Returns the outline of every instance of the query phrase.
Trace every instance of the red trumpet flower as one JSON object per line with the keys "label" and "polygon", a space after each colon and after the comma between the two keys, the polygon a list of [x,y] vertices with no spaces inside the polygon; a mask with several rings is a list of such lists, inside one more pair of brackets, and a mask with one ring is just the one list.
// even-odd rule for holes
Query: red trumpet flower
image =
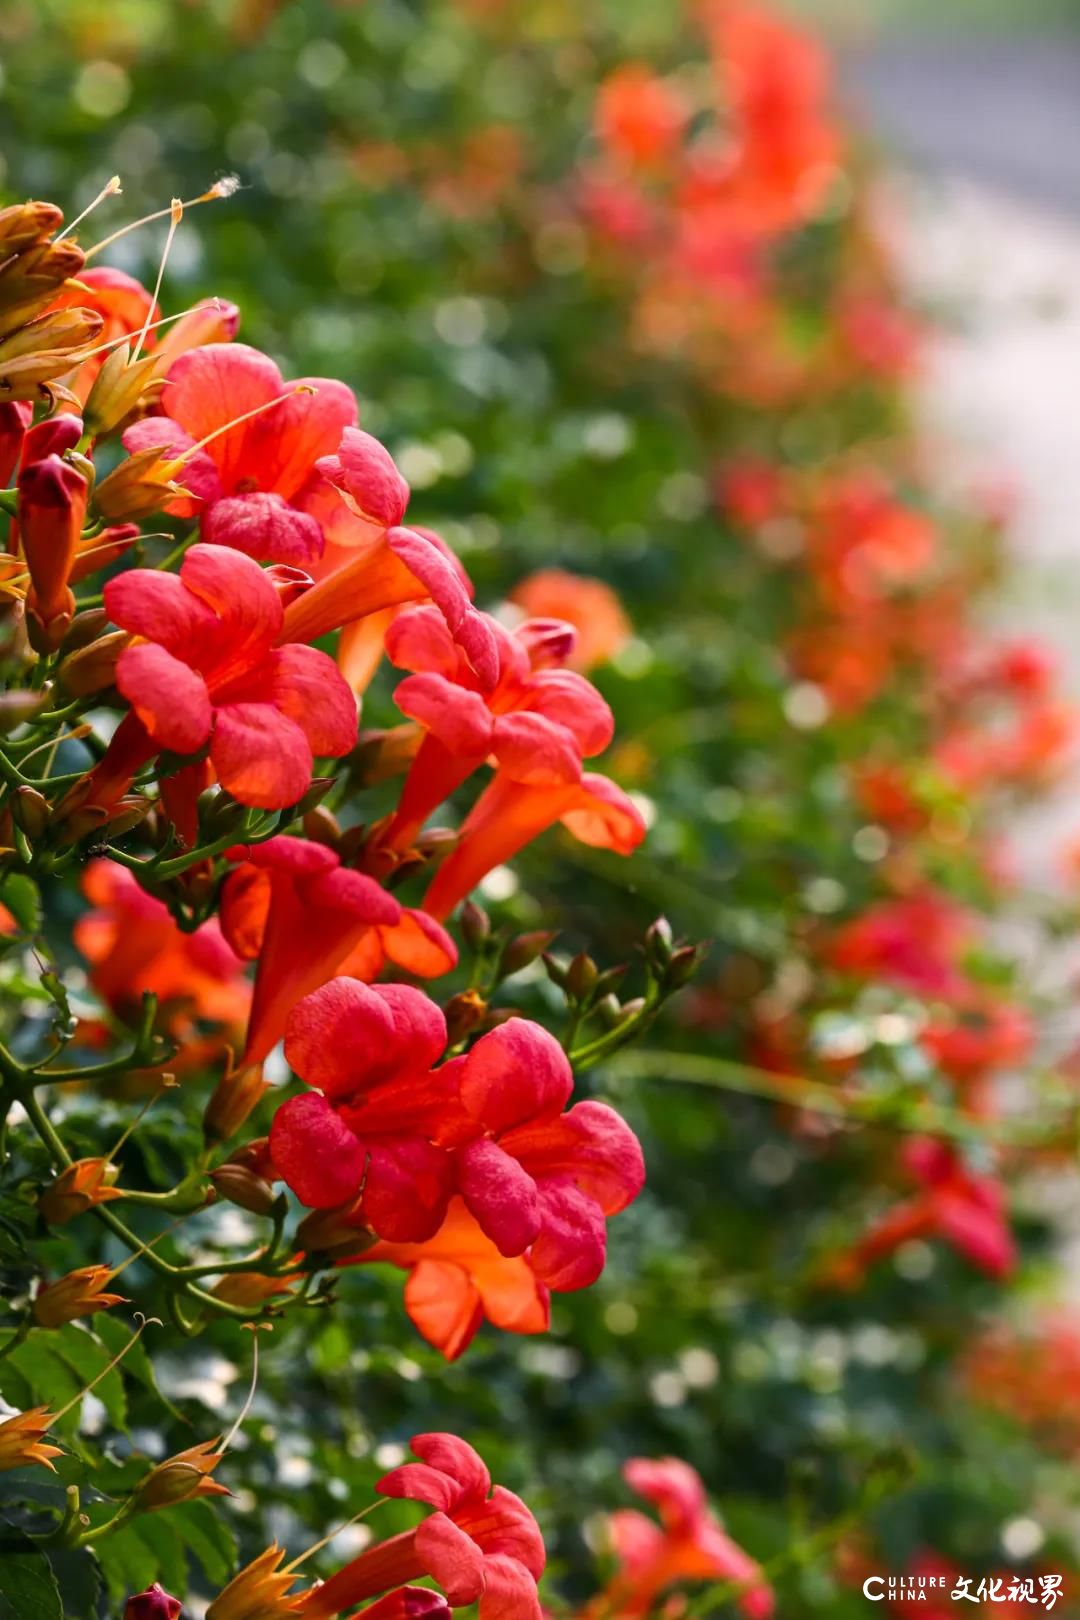
{"label": "red trumpet flower", "polygon": [[414,1436],[410,1446],[421,1462],[405,1464],[384,1476],[375,1487],[381,1495],[426,1503],[436,1509],[416,1528],[366,1550],[306,1598],[305,1620],[323,1620],[366,1598],[425,1574],[438,1581],[453,1609],[478,1603],[479,1620],[541,1620],[537,1583],[547,1561],[543,1539],[532,1513],[521,1499],[501,1485],[493,1488],[488,1470],[474,1449],[459,1438],[444,1433]]}
{"label": "red trumpet flower", "polygon": [[356,702],[329,656],[311,647],[274,645],[284,620],[281,591],[294,588],[294,580],[265,571],[249,558],[229,548],[199,544],[188,550],[178,575],[147,569],[129,570],[105,584],[105,606],[113,621],[139,638],[120,655],[115,682],[132,707],[100,765],[78,792],[79,804],[115,802],[142,764],[164,749],[189,756],[209,745],[209,759],[221,784],[242,804],[277,810],[298,802],[311,783],[314,754],[342,756],[356,741]]}
{"label": "red trumpet flower", "polygon": [[629,856],[645,837],[646,825],[640,811],[618,786],[602,775],[584,772],[579,781],[550,786],[535,786],[516,780],[505,770],[499,770],[463,823],[455,849],[442,864],[425,897],[424,907],[434,918],[445,918],[491,869],[507,861],[559,820],[582,843]]}
{"label": "red trumpet flower", "polygon": [[484,691],[493,686],[498,676],[497,653],[487,619],[473,608],[467,577],[438,536],[401,526],[410,492],[387,450],[372,436],[352,427],[344,429],[337,453],[320,458],[317,469],[325,482],[313,488],[308,506],[316,514],[330,543],[315,571],[319,581],[287,614],[283,639],[308,641],[408,602],[430,599],[440,611]]}
{"label": "red trumpet flower", "polygon": [[838,1280],[859,1282],[868,1266],[896,1251],[902,1244],[916,1239],[941,1238],[977,1267],[995,1278],[1009,1275],[1016,1265],[1016,1246],[1009,1226],[1002,1185],[995,1177],[970,1170],[952,1147],[925,1137],[908,1142],[901,1157],[907,1173],[922,1185],[915,1195],[886,1213],[837,1265]]}
{"label": "red trumpet flower", "polygon": [[130,1022],[137,1014],[139,998],[147,990],[158,996],[163,1028],[175,1033],[188,1030],[192,1018],[233,1029],[243,1022],[251,995],[243,976],[243,963],[226,942],[217,919],[209,920],[191,933],[180,930],[163,902],[143,891],[132,873],[108,859],[91,861],[83,878],[82,889],[92,907],[75,922],[73,942],[90,964],[89,983],[113,1014]]}
{"label": "red trumpet flower", "polygon": [[286,1027],[285,1052],[290,1064],[315,1090],[289,1100],[278,1109],[271,1127],[270,1148],[274,1166],[303,1203],[314,1208],[334,1208],[364,1194],[360,1218],[381,1235],[396,1241],[414,1241],[433,1235],[443,1218],[452,1189],[453,1165],[449,1154],[432,1142],[445,1097],[440,1078],[430,1070],[446,1046],[447,1030],[441,1010],[419,990],[394,984],[369,988],[354,980],[339,979],[306,997],[294,1007]]}
{"label": "red trumpet flower", "polygon": [[399,848],[409,845],[430,813],[490,757],[513,781],[544,787],[580,782],[582,758],[602,752],[612,740],[613,720],[610,710],[593,686],[578,673],[556,667],[574,648],[573,628],[555,621],[527,621],[511,634],[493,619],[486,618],[498,656],[498,682],[483,694],[475,675],[437,611],[423,607],[400,612],[387,631],[386,647],[393,664],[414,672],[397,686],[394,699],[401,711],[424,727],[426,735],[406,780],[397,814],[386,833],[386,842]]}
{"label": "red trumpet flower", "polygon": [[693,1580],[741,1582],[744,1588],[738,1604],[749,1620],[767,1620],[774,1610],[774,1597],[757,1563],[728,1536],[710,1510],[701,1479],[690,1466],[675,1457],[657,1460],[633,1459],[625,1465],[624,1476],[631,1487],[658,1508],[661,1526],[635,1510],[623,1510],[610,1515],[609,1526],[620,1568],[594,1609],[597,1615],[615,1614],[626,1619],[653,1614],[658,1598],[676,1583]]}
{"label": "red trumpet flower", "polygon": [[448,1038],[442,1012],[418,990],[396,985],[372,987],[340,978],[299,1002],[288,1019],[285,1048],[290,1065],[318,1091],[292,1099],[277,1111],[269,1138],[275,1167],[306,1205],[332,1208],[364,1193],[357,1213],[378,1235],[394,1242],[421,1242],[434,1236],[445,1216],[452,1191],[457,1190],[482,1230],[504,1256],[530,1251],[530,1265],[539,1279],[563,1291],[587,1287],[604,1269],[607,1217],[624,1209],[641,1190],[645,1173],[638,1140],[612,1108],[588,1100],[563,1113],[574,1086],[569,1063],[557,1041],[537,1024],[514,1017],[482,1037],[468,1054],[432,1069]]}
{"label": "red trumpet flower", "polygon": [[321,986],[336,973],[364,979],[375,979],[386,959],[420,977],[436,977],[456,966],[457,948],[442,928],[425,914],[405,909],[371,878],[342,867],[338,856],[324,846],[284,835],[253,847],[239,846],[227,853],[239,863],[223,885],[220,913],[225,936],[240,958],[258,961],[254,1000],[243,1064],[260,1062],[282,1036],[290,1009],[302,997]]}
{"label": "red trumpet flower", "polygon": [[457,1088],[460,1116],[444,1125],[439,1141],[456,1144],[456,1185],[473,1217],[503,1255],[513,1256],[529,1249],[531,1270],[552,1288],[567,1291],[589,1286],[602,1272],[606,1254],[606,1217],[620,1212],[636,1198],[644,1183],[644,1165],[638,1140],[618,1114],[605,1104],[586,1099],[563,1113],[574,1086],[569,1061],[556,1039],[540,1026],[515,1016],[481,1038],[467,1055],[447,1063],[439,1074]]}
{"label": "red trumpet flower", "polygon": [[468,1347],[484,1320],[504,1331],[527,1335],[546,1333],[550,1324],[550,1288],[536,1277],[527,1256],[505,1257],[482,1230],[459,1196],[451,1199],[446,1218],[434,1237],[419,1243],[376,1242],[355,1256],[339,1261],[339,1265],[387,1263],[408,1272],[404,1293],[405,1310],[419,1332],[450,1361],[456,1360]]}
{"label": "red trumpet flower", "polygon": [[176,457],[205,442],[205,447],[184,463],[183,482],[199,499],[202,537],[209,543],[231,546],[258,559],[305,565],[322,555],[324,539],[320,522],[307,508],[322,480],[315,463],[337,447],[343,430],[356,422],[357,410],[353,392],[337,380],[317,378],[286,384],[271,359],[245,344],[211,343],[179,355],[168,371],[163,401],[167,415],[145,418],[124,432],[124,446],[133,453],[156,445]]}
{"label": "red trumpet flower", "polygon": [[42,651],[58,647],[69,626],[75,605],[70,583],[89,496],[88,480],[78,469],[62,458],[65,452],[74,449],[82,434],[82,421],[74,415],[60,415],[46,420],[27,430],[22,442],[22,467],[17,480],[19,537],[31,580],[26,605]]}

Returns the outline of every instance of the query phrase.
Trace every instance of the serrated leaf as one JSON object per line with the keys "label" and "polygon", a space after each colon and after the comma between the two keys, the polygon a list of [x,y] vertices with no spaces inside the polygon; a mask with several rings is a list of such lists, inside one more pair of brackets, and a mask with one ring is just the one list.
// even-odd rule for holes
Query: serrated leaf
{"label": "serrated leaf", "polygon": [[5,1521],[0,1526],[0,1593],[18,1620],[64,1620],[62,1603],[58,1584],[48,1559],[23,1530]]}
{"label": "serrated leaf", "polygon": [[36,884],[24,873],[16,873],[8,876],[0,885],[0,901],[11,913],[23,933],[37,933],[42,925],[42,909],[40,895]]}

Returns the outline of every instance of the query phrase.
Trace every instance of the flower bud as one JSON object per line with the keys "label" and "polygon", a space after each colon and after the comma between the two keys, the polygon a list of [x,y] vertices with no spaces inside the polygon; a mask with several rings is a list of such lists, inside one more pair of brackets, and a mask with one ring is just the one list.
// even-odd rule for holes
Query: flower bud
{"label": "flower bud", "polygon": [[52,415],[27,428],[23,444],[22,461],[24,468],[53,454],[63,456],[65,452],[74,450],[83,435],[83,421],[71,411]]}
{"label": "flower bud", "polygon": [[59,377],[76,367],[102,328],[101,317],[88,310],[69,309],[40,315],[0,339],[0,397],[9,401],[37,399],[42,384]]}
{"label": "flower bud", "polygon": [[220,1444],[219,1440],[198,1443],[156,1465],[143,1480],[136,1493],[136,1504],[139,1511],[149,1512],[207,1495],[232,1495],[228,1489],[211,1478],[212,1471],[222,1459],[224,1453],[215,1449]]}
{"label": "flower bud", "polygon": [[129,1597],[125,1606],[123,1620],[179,1620],[183,1609],[180,1600],[166,1593],[157,1582],[141,1593]]}
{"label": "flower bud", "polygon": [[699,967],[701,958],[699,947],[688,945],[679,948],[672,954],[664,976],[665,987],[671,990],[676,990],[687,984]]}
{"label": "flower bud", "polygon": [[304,835],[308,840],[336,850],[341,837],[341,828],[337,819],[329,809],[320,804],[305,814],[303,822]]}
{"label": "flower bud", "polygon": [[502,977],[506,978],[522,970],[540,957],[548,948],[557,936],[556,931],[535,931],[518,935],[509,941],[502,954],[500,970]]}
{"label": "flower bud", "polygon": [[467,900],[461,909],[460,918],[461,931],[466,944],[474,951],[479,949],[490,935],[491,929],[490,919],[487,913],[472,900]]}
{"label": "flower bud", "polygon": [[40,838],[48,825],[50,810],[49,801],[36,789],[25,784],[16,789],[11,800],[12,813],[16,824],[31,840]]}
{"label": "flower bud", "polygon": [[30,720],[50,704],[53,696],[51,683],[39,691],[17,690],[0,693],[0,733],[5,733]]}
{"label": "flower bud", "polygon": [[[125,630],[111,630],[96,641],[68,654],[57,669],[57,681],[74,698],[91,697],[91,692],[103,692],[115,683],[120,656],[131,638]],[[65,638],[65,643],[71,635],[71,628]]]}
{"label": "flower bud", "polygon": [[646,955],[650,963],[665,965],[670,958],[673,944],[673,932],[667,918],[659,917],[648,929],[645,936],[645,945]]}
{"label": "flower bud", "polygon": [[444,1009],[448,1034],[448,1046],[454,1046],[480,1025],[486,1017],[488,1010],[488,1003],[476,989],[470,989],[453,996]]}
{"label": "flower bud", "polygon": [[[36,239],[9,257],[6,251],[0,251],[0,336],[13,333],[19,328],[34,323],[34,318],[51,303],[64,282],[79,272],[85,263],[85,253],[70,240],[55,243]],[[94,337],[99,333],[104,323],[102,317],[87,309],[79,309],[73,312],[91,322]],[[53,315],[65,315],[69,310],[58,310]]]}
{"label": "flower bud", "polygon": [[95,643],[102,635],[110,622],[107,611],[103,607],[86,609],[76,614],[66,635],[61,650],[65,655]]}
{"label": "flower bud", "polygon": [[296,1242],[306,1254],[330,1254],[340,1252],[358,1254],[376,1242],[375,1235],[363,1224],[358,1212],[362,1201],[358,1199],[345,1206],[323,1210],[314,1210],[301,1222],[296,1231]]}
{"label": "flower bud", "polygon": [[125,1297],[101,1291],[103,1285],[112,1279],[113,1272],[105,1265],[90,1265],[76,1270],[52,1283],[40,1288],[31,1308],[31,1313],[36,1323],[43,1328],[57,1328],[68,1322],[125,1301]]}
{"label": "flower bud", "polygon": [[235,1070],[229,1068],[218,1083],[207,1104],[203,1117],[204,1135],[209,1143],[226,1141],[240,1130],[270,1086],[263,1078],[261,1064]]}
{"label": "flower bud", "polygon": [[566,974],[565,987],[570,997],[578,1001],[585,1000],[597,985],[599,974],[596,964],[587,953],[579,953],[570,963]]}
{"label": "flower bud", "polygon": [[41,460],[24,467],[18,479],[20,537],[32,584],[27,596],[28,628],[32,642],[40,653],[58,648],[70,625],[75,603],[68,581],[86,511],[88,487],[85,477],[53,452]]}
{"label": "flower bud", "polygon": [[0,486],[6,487],[20,459],[25,431],[31,419],[31,406],[26,402],[12,402],[0,403]]}
{"label": "flower bud", "polygon": [[75,1162],[65,1167],[38,1200],[38,1210],[49,1225],[56,1226],[65,1224],[77,1215],[97,1204],[121,1197],[122,1193],[114,1185],[118,1178],[119,1168],[103,1158],[87,1158]]}
{"label": "flower bud", "polygon": [[226,1163],[211,1173],[210,1179],[219,1196],[251,1213],[261,1216],[269,1215],[274,1208],[275,1196],[272,1186],[263,1178],[245,1165]]}
{"label": "flower bud", "polygon": [[5,258],[9,255],[18,253],[37,241],[53,234],[63,223],[63,212],[57,205],[42,201],[27,201],[0,209],[0,252]]}

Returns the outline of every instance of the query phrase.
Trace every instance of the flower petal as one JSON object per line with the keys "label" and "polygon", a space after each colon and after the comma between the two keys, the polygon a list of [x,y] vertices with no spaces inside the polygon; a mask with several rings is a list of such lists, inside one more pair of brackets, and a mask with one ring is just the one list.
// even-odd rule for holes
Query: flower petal
{"label": "flower petal", "polygon": [[404,1301],[407,1313],[421,1335],[450,1361],[457,1360],[471,1342],[483,1320],[480,1296],[468,1273],[452,1262],[423,1259],[411,1268],[404,1290]]}
{"label": "flower petal", "polygon": [[274,1168],[302,1203],[312,1208],[332,1208],[354,1198],[363,1180],[365,1161],[364,1149],[326,1099],[316,1092],[289,1099],[276,1112],[271,1127],[269,1141]]}
{"label": "flower petal", "polygon": [[398,924],[380,929],[381,946],[386,956],[398,967],[421,978],[435,978],[451,971],[457,965],[458,953],[455,943],[442,926],[422,911],[403,908]]}
{"label": "flower petal", "polygon": [[206,684],[201,675],[174,656],[164,647],[151,642],[143,642],[125,648],[117,664],[116,684],[150,735],[163,747],[180,754],[190,754],[200,749],[210,736],[213,719],[213,712]]}
{"label": "flower petal", "polygon": [[484,1560],[484,1590],[479,1601],[478,1612],[479,1620],[544,1620],[535,1581],[522,1564],[512,1557],[501,1554],[487,1554]]}
{"label": "flower petal", "polygon": [[242,804],[264,809],[283,809],[296,803],[310,786],[313,767],[312,749],[300,727],[268,703],[228,703],[217,708],[210,757],[222,785]]}
{"label": "flower petal", "polygon": [[470,1113],[489,1130],[499,1134],[540,1115],[558,1115],[573,1092],[573,1076],[567,1056],[555,1038],[538,1024],[515,1016],[482,1037],[467,1055],[461,1078],[461,1100]]}
{"label": "flower petal", "polygon": [[350,508],[359,516],[389,529],[399,524],[404,516],[410,494],[409,486],[398,470],[390,454],[378,439],[356,427],[346,427],[341,436],[336,455],[327,455],[318,464],[318,469],[338,490]]}
{"label": "flower petal", "polygon": [[342,978],[329,982],[297,1002],[288,1018],[285,1036],[285,1055],[291,1067],[301,1078],[330,1097],[343,1096],[374,1084],[386,1077],[385,1064],[379,1065],[378,1054],[385,1051],[393,1035],[393,1016],[383,999],[373,990],[355,980]]}
{"label": "flower petal", "polygon": [[[233,343],[214,343],[183,353],[169,369],[163,402],[169,414],[198,442],[237,417],[279,397],[284,385],[278,368],[269,358],[248,345]],[[259,417],[228,429],[214,438],[206,448],[220,472],[223,487],[230,492],[240,478],[251,471],[249,449]]]}
{"label": "flower petal", "polygon": [[570,1182],[545,1182],[538,1188],[540,1231],[530,1251],[530,1263],[537,1276],[555,1291],[572,1291],[591,1286],[602,1273],[606,1258],[606,1223],[599,1205]]}
{"label": "flower petal", "polygon": [[540,714],[524,711],[501,716],[494,722],[493,751],[500,767],[513,779],[530,785],[547,786],[578,782],[581,776],[581,759],[576,738],[568,728]]}
{"label": "flower petal", "polygon": [[151,569],[131,568],[108,580],[103,591],[104,605],[111,621],[123,629],[157,643],[189,663],[201,666],[202,660],[191,653],[207,649],[220,632],[220,625],[211,608],[188,590],[178,575]]}
{"label": "flower petal", "polygon": [[534,1241],[540,1229],[540,1209],[536,1184],[517,1162],[489,1138],[479,1138],[456,1152],[457,1184],[469,1211],[504,1256],[518,1256]]}
{"label": "flower petal", "polygon": [[357,738],[357,707],[354,695],[330,656],[316,648],[289,643],[274,650],[268,660],[268,680],[264,689],[265,698],[303,729],[314,754],[341,757],[355,746]]}
{"label": "flower petal", "polygon": [[493,737],[493,720],[487,705],[479,694],[468,690],[435,673],[423,673],[405,677],[395,689],[394,701],[403,714],[421,724],[436,736],[450,752],[482,759],[491,746]]}
{"label": "flower petal", "polygon": [[449,1155],[423,1138],[415,1135],[367,1142],[369,1156],[362,1201],[362,1216],[380,1238],[393,1242],[423,1242],[437,1232],[445,1217],[453,1186],[453,1166]]}
{"label": "flower petal", "polygon": [[644,1186],[645,1170],[640,1143],[631,1129],[616,1111],[602,1102],[586,1099],[556,1119],[527,1123],[501,1136],[503,1146],[517,1157],[538,1182],[551,1178],[568,1179],[595,1200],[607,1215],[613,1215],[630,1205]]}
{"label": "flower petal", "polygon": [[212,503],[202,518],[201,535],[206,542],[231,547],[259,561],[275,561],[302,566],[321,556],[324,542],[321,529],[314,518],[290,506],[281,495],[273,492],[254,491],[238,495],[227,496]]}
{"label": "flower petal", "polygon": [[443,1589],[452,1608],[466,1606],[480,1597],[484,1586],[484,1555],[476,1543],[443,1512],[435,1512],[422,1522],[416,1532],[416,1548],[427,1570]]}

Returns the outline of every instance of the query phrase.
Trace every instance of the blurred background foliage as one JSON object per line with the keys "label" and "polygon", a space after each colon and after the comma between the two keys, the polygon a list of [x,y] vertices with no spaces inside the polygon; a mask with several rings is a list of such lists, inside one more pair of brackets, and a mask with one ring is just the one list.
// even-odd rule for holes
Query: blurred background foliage
{"label": "blurred background foliage", "polygon": [[[751,449],[799,473],[862,449],[941,527],[970,584],[994,580],[994,527],[979,514],[946,512],[916,483],[902,385],[861,374],[828,394],[761,403],[629,343],[627,277],[593,253],[573,209],[569,177],[593,157],[596,84],[626,58],[700,75],[700,45],[676,8],[647,0],[533,0],[526,4],[210,0],[8,0],[0,12],[2,186],[8,197],[53,196],[74,213],[117,171],[125,187],[101,231],[236,170],[244,187],[233,201],[189,214],[168,265],[171,308],[213,292],[241,304],[244,338],[273,354],[287,375],[339,375],[358,392],[362,424],[385,440],[415,490],[412,512],[447,536],[490,606],[535,568],[558,566],[602,577],[620,593],[634,636],[596,677],[619,720],[613,771],[651,809],[652,837],[630,867],[549,837],[482,896],[498,925],[561,928],[557,951],[593,950],[602,968],[621,961],[661,910],[680,935],[712,941],[706,972],[651,1038],[654,1049],[755,1064],[763,998],[799,1007],[798,1073],[836,1077],[837,1053],[902,1128],[847,1129],[724,1085],[680,1083],[659,1064],[601,1070],[584,1083],[617,1101],[646,1143],[648,1190],[614,1229],[608,1271],[588,1293],[557,1298],[551,1336],[533,1342],[483,1330],[464,1360],[449,1367],[414,1334],[401,1307],[399,1274],[349,1273],[336,1308],[278,1328],[264,1354],[258,1396],[224,1475],[236,1499],[143,1518],[101,1547],[107,1590],[97,1598],[87,1560],[63,1572],[68,1615],[116,1614],[121,1595],[159,1578],[197,1613],[230,1571],[232,1537],[250,1557],[275,1536],[296,1551],[365,1504],[374,1480],[413,1431],[446,1427],[466,1436],[537,1511],[552,1550],[551,1605],[589,1595],[604,1557],[596,1514],[628,1500],[618,1469],[627,1456],[677,1454],[699,1469],[734,1536],[771,1569],[785,1618],[864,1613],[853,1567],[911,1568],[930,1550],[968,1570],[1072,1567],[1076,1486],[1068,1458],[1038,1446],[1025,1426],[973,1399],[957,1359],[1005,1302],[1002,1287],[942,1245],[909,1244],[849,1292],[823,1286],[822,1269],[903,1186],[894,1150],[911,1108],[955,1095],[907,1025],[881,1039],[882,1019],[910,1008],[911,995],[830,972],[815,944],[828,924],[859,914],[889,888],[849,771],[886,736],[904,761],[921,762],[934,734],[918,671],[900,668],[867,705],[821,723],[780,649],[806,605],[799,572],[771,564],[717,509],[716,464]],[[69,1440],[96,1455],[103,1491],[121,1489],[135,1454],[161,1455],[219,1431],[240,1405],[251,1347],[231,1325],[152,1357],[166,1407],[141,1361],[101,1386]],[[821,330],[859,223],[864,156],[856,151],[818,220],[784,244],[786,318],[801,332]],[[991,915],[1005,907],[982,859],[982,812],[929,773],[920,860],[947,892]],[[4,1366],[3,1395],[14,1407],[73,1394],[86,1333],[32,1336]],[[204,1092],[194,1080],[142,1125],[128,1152],[147,1185],[169,1185],[196,1142]],[[1011,1308],[1023,1320],[1051,1290],[1051,1232],[1042,1201],[1020,1189],[1014,1212],[1026,1259]],[[57,1268],[99,1257],[81,1231],[26,1248],[30,1227],[7,1246],[12,1293],[31,1264]],[[119,1135],[128,1102],[64,1100],[72,1149]],[[151,283],[162,237],[153,226],[120,242],[110,260]],[[48,895],[55,948],[73,969],[71,895]],[[517,1004],[550,1019],[558,1005],[541,973],[513,986]],[[986,943],[976,972],[1011,995],[1017,968]],[[367,699],[365,724],[393,724],[388,681]],[[95,1451],[95,1427],[127,1430]],[[117,1324],[97,1318],[94,1332],[118,1344]],[[346,1530],[323,1563],[358,1544]],[[23,1501],[52,1488],[17,1479]],[[18,1145],[15,1170],[43,1168]]]}

